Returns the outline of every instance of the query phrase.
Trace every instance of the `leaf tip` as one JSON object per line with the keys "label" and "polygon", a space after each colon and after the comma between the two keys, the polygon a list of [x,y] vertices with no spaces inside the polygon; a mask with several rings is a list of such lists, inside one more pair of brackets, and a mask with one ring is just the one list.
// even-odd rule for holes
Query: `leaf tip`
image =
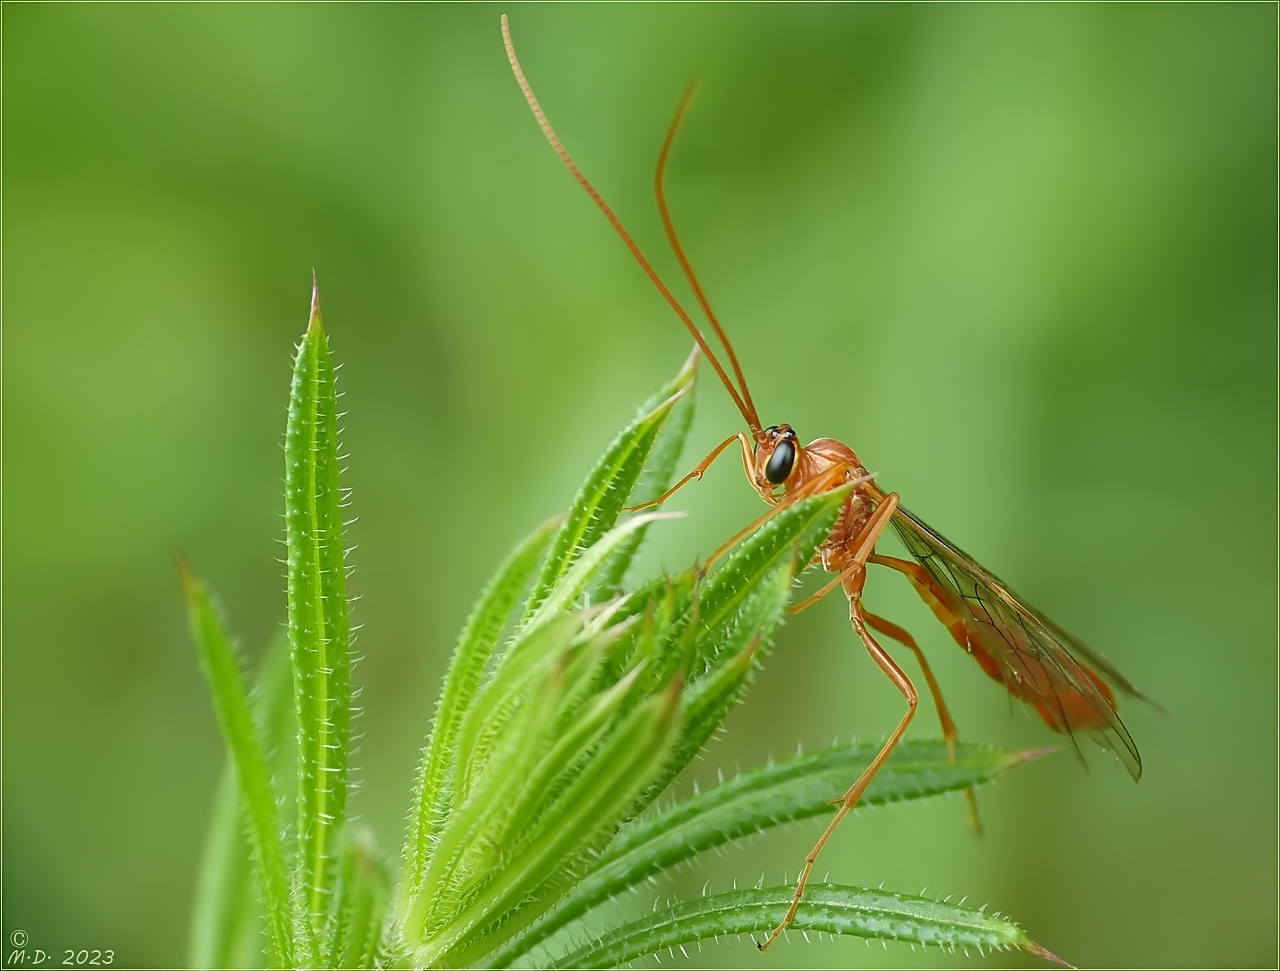
{"label": "leaf tip", "polygon": [[686,386],[691,385],[695,379],[701,352],[699,346],[695,343],[690,353],[686,359],[676,377],[676,383]]}
{"label": "leaf tip", "polygon": [[1067,968],[1072,968],[1076,967],[1037,943],[1027,938],[1027,945],[1024,949],[1029,953],[1048,961],[1055,963]]}
{"label": "leaf tip", "polygon": [[194,605],[200,598],[200,585],[189,560],[182,551],[178,550],[175,554],[176,564],[184,597],[190,605]]}
{"label": "leaf tip", "polygon": [[1032,762],[1049,755],[1057,753],[1059,749],[1053,745],[1011,754],[1006,763],[1005,769],[1012,769]]}
{"label": "leaf tip", "polygon": [[313,279],[312,293],[308,324],[308,336],[313,336],[321,332],[322,328],[321,314],[319,300],[318,275],[313,267],[312,275]]}
{"label": "leaf tip", "polygon": [[686,671],[684,665],[680,665],[667,687],[665,701],[663,705],[663,718],[672,718],[679,712],[681,697],[686,680]]}
{"label": "leaf tip", "polygon": [[667,398],[662,401],[650,411],[646,417],[650,419],[663,416],[670,412],[679,401],[688,393],[692,386],[690,383],[683,384]]}
{"label": "leaf tip", "polygon": [[646,524],[667,520],[673,520],[685,518],[690,514],[683,510],[660,510],[662,511],[643,512],[626,521],[624,525],[629,528],[634,529]]}

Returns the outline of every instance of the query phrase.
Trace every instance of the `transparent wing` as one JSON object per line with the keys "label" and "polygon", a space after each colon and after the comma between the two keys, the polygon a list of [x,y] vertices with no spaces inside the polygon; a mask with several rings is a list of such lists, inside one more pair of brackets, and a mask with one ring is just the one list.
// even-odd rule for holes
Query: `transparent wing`
{"label": "transparent wing", "polygon": [[1073,655],[1079,655],[1122,691],[1142,697],[1111,663],[1023,601],[999,579],[900,505],[890,520],[904,544],[933,580],[928,590],[958,622],[948,624],[953,636],[979,663],[986,672],[1014,696],[1033,706],[1050,727],[1073,737],[1085,733],[1123,762],[1135,780],[1141,776],[1141,762],[1137,747],[1116,712],[1112,692],[1102,678]]}

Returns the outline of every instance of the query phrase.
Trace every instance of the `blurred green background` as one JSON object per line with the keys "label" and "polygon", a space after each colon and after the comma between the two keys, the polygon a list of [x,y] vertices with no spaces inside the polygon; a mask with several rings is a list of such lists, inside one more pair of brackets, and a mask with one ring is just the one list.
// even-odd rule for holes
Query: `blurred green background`
{"label": "blurred green background", "polygon": [[[861,814],[843,827],[821,861],[833,880],[960,895],[1012,914],[1048,948],[1082,965],[1276,966],[1277,958],[1276,7],[1256,6],[515,6],[508,11],[525,68],[565,142],[670,280],[676,276],[651,199],[652,167],[670,114],[690,78],[704,82],[671,164],[670,198],[688,249],[742,357],[764,419],[850,442],[906,504],[1111,658],[1170,714],[1132,703],[1121,710],[1147,764],[1139,786],[1096,751],[1085,769],[1069,751],[1019,770],[980,797],[987,835],[969,833],[962,799]],[[345,388],[362,694],[359,813],[390,854],[398,850],[411,775],[454,635],[495,564],[518,537],[565,505],[594,455],[687,354],[689,338],[546,146],[506,67],[495,6],[60,6],[6,5],[3,12],[4,475],[3,928],[47,949],[113,947],[122,966],[183,961],[195,868],[223,753],[178,596],[173,554],[181,548],[215,589],[254,658],[282,624],[281,442],[292,345],[304,329],[313,267]],[[881,737],[896,723],[902,700],[859,648],[835,596],[790,623],[752,694],[695,772],[700,779],[847,736]],[[871,577],[869,605],[912,629],[931,655],[964,738],[1030,747],[1061,742],[1006,701],[892,573]],[[692,515],[655,531],[646,568],[683,568],[763,510],[730,458],[672,504]],[[754,839],[616,907],[794,875],[819,821]],[[760,958],[742,941],[704,948],[694,964],[1028,965],[1031,959],[962,957],[794,938]],[[689,465],[742,422],[706,369]],[[935,714],[923,706],[914,735],[937,735]]]}

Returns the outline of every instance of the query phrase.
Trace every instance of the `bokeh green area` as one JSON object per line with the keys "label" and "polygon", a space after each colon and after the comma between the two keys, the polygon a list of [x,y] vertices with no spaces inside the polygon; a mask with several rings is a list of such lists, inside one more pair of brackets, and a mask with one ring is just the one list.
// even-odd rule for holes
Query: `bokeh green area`
{"label": "bokeh green area", "polygon": [[[961,896],[1014,915],[1048,948],[1081,965],[1275,966],[1277,959],[1276,7],[1254,6],[515,6],[508,10],[526,70],[567,145],[669,279],[678,277],[651,200],[652,164],[684,85],[703,82],[669,171],[671,204],[694,263],[737,346],[765,420],[848,441],[908,506],[1102,651],[1167,710],[1121,705],[1147,766],[1138,785],[1099,751],[1042,758],[981,795],[986,835],[972,834],[960,798],[855,815],[819,862],[834,881]],[[291,348],[303,329],[314,267],[345,393],[361,697],[358,813],[391,857],[398,848],[411,778],[452,640],[485,579],[513,541],[565,505],[594,455],[685,357],[690,339],[544,143],[505,64],[495,6],[42,6],[3,7],[4,480],[3,928],[58,956],[67,948],[114,948],[118,964],[164,966],[183,960],[195,869],[223,752],[181,606],[173,558],[182,549],[219,594],[249,657],[256,659],[283,623],[281,447]],[[903,701],[859,648],[837,595],[789,623],[748,700],[693,774],[702,783],[796,748],[888,734]],[[930,654],[964,738],[1022,748],[1062,743],[981,675],[895,574],[870,579],[868,605],[912,629]],[[645,570],[681,569],[758,515],[762,507],[730,457],[672,502],[690,515],[655,529]],[[760,837],[615,905],[617,916],[744,881],[791,879],[820,826],[817,821]],[[737,940],[706,947],[687,963],[757,966],[1030,964],[1030,958],[946,955],[793,937],[761,957]],[[742,421],[705,368],[689,465]],[[912,732],[938,733],[927,701]]]}

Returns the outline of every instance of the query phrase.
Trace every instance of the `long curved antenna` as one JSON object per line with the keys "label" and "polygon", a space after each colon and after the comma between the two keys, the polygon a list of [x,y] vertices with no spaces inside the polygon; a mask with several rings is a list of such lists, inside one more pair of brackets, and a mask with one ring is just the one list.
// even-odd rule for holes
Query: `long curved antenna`
{"label": "long curved antenna", "polygon": [[[749,408],[733,384],[710,346],[688,314],[667,287],[614,213],[567,153],[550,124],[520,66],[512,41],[507,16],[501,18],[502,32],[508,58],[517,81],[545,136],[561,160],[606,217],[646,274],[682,321],[714,368],[746,421],[757,436],[761,433],[761,426],[754,407]],[[737,371],[737,363],[730,348],[729,355]],[[713,319],[717,332],[724,339],[719,327]]]}
{"label": "long curved antenna", "polygon": [[668,158],[679,128],[697,90],[696,80],[685,91],[664,141],[655,172],[654,184],[659,212],[670,244],[697,300],[726,351],[738,383],[749,414],[748,421],[754,430],[759,430],[761,425],[744,375],[732,346],[712,309],[681,244],[667,205],[664,182]]}

